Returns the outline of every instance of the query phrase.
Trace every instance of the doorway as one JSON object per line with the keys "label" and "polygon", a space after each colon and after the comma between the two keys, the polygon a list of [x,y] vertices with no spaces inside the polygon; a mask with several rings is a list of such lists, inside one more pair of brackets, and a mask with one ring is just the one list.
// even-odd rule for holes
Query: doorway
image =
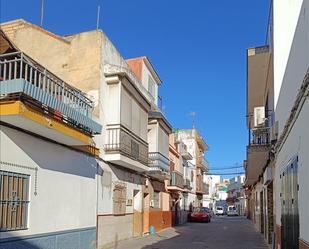
{"label": "doorway", "polygon": [[134,237],[141,236],[143,231],[143,222],[142,203],[142,195],[140,190],[133,190],[133,235]]}
{"label": "doorway", "polygon": [[298,198],[298,156],[287,167],[280,175],[281,183],[281,217],[282,225],[281,233],[282,242],[281,240],[282,249],[299,249],[299,221]]}
{"label": "doorway", "polygon": [[264,195],[262,190],[260,193],[260,206],[259,204],[260,208],[260,231],[263,235],[264,233]]}

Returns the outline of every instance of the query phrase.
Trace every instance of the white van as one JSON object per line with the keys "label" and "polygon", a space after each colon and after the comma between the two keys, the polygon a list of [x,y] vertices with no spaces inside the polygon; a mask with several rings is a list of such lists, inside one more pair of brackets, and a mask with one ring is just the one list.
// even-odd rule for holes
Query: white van
{"label": "white van", "polygon": [[237,210],[235,206],[228,206],[227,215],[230,216],[238,216],[238,214]]}
{"label": "white van", "polygon": [[218,215],[224,215],[224,207],[220,206],[218,206],[217,205],[215,214]]}

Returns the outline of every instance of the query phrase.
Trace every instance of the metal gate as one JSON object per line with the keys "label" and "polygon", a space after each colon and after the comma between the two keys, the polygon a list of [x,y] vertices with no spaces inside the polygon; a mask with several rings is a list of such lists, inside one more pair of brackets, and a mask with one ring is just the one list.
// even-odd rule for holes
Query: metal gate
{"label": "metal gate", "polygon": [[296,157],[287,167],[280,175],[281,181],[281,211],[282,209],[281,218],[281,222],[282,228],[281,233],[282,242],[281,240],[282,245],[282,249],[299,249],[299,222],[298,199],[298,189],[299,191],[298,182],[298,157]]}

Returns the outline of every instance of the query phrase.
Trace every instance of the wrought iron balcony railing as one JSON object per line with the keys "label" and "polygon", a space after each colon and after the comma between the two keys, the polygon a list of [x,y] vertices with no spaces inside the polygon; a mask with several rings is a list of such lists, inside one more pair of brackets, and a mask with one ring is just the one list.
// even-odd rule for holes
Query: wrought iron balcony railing
{"label": "wrought iron balcony railing", "polygon": [[119,153],[137,161],[147,166],[149,161],[148,156],[148,143],[143,140],[128,129],[122,125],[119,124],[115,125],[107,125],[107,132],[105,148],[106,153]]}
{"label": "wrought iron balcony railing", "polygon": [[197,161],[197,166],[200,168],[206,169],[206,171],[209,167],[209,164],[207,160],[202,156],[200,156]]}
{"label": "wrought iron balcony railing", "polygon": [[269,145],[270,143],[270,128],[268,127],[258,127],[250,130],[249,131],[250,145]]}
{"label": "wrought iron balcony railing", "polygon": [[175,186],[181,188],[185,187],[184,186],[184,181],[183,176],[180,172],[176,171],[172,171],[171,173],[170,186]]}
{"label": "wrought iron balcony railing", "polygon": [[21,52],[0,54],[0,89],[1,99],[8,99],[13,93],[15,97],[17,94],[27,96],[39,103],[43,109],[47,107],[52,109],[56,113],[58,118],[69,124],[81,129],[91,134],[100,133],[102,127],[91,118],[93,106],[91,101],[83,92],[72,86],[66,83],[30,58]]}
{"label": "wrought iron balcony railing", "polygon": [[159,152],[151,152],[147,155],[149,155],[149,162],[150,170],[158,170],[166,172],[170,171],[169,170],[170,160],[162,154]]}
{"label": "wrought iron balcony railing", "polygon": [[184,143],[180,142],[178,145],[178,151],[181,156],[186,160],[190,160],[192,159],[192,155],[187,151],[187,147]]}
{"label": "wrought iron balcony railing", "polygon": [[188,189],[192,189],[192,185],[190,179],[186,179],[188,178],[184,179],[184,187]]}
{"label": "wrought iron balcony railing", "polygon": [[202,192],[204,194],[208,194],[209,192],[209,184],[207,184],[202,181],[202,177],[201,175],[197,175],[196,182],[196,191],[198,192]]}

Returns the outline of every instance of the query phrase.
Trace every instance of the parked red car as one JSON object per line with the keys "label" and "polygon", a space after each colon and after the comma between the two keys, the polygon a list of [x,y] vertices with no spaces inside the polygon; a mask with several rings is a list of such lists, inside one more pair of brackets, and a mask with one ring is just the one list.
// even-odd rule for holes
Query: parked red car
{"label": "parked red car", "polygon": [[210,210],[208,208],[204,207],[197,207],[199,208],[194,208],[192,213],[189,215],[189,219],[191,222],[194,221],[206,222],[207,223],[211,222],[211,217]]}

